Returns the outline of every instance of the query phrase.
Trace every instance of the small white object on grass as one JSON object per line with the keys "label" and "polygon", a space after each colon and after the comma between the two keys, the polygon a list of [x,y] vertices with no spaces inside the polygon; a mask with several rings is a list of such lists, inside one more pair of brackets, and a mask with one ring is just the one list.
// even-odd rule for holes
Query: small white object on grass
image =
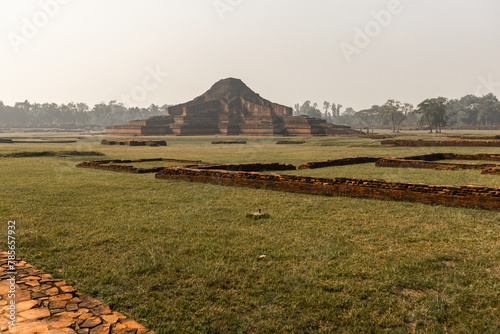
{"label": "small white object on grass", "polygon": [[270,215],[266,213],[262,213],[261,209],[257,209],[259,210],[257,212],[253,212],[246,215],[247,218],[260,219],[265,218],[269,218],[270,216]]}

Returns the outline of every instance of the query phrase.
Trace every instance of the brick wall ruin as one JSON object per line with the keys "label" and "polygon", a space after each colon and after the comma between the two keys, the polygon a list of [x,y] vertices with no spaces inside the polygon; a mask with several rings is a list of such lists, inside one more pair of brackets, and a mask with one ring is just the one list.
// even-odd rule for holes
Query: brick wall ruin
{"label": "brick wall ruin", "polygon": [[500,147],[500,140],[487,140],[483,141],[461,140],[435,141],[422,140],[385,140],[381,141],[381,145],[391,145],[409,147],[466,147]]}
{"label": "brick wall ruin", "polygon": [[303,144],[307,142],[303,141],[293,141],[287,140],[283,140],[281,141],[277,141],[276,144],[283,144],[287,145],[287,144],[291,145],[298,144]]}
{"label": "brick wall ruin", "polygon": [[[500,206],[500,188],[494,187],[463,185],[465,186],[431,185],[416,183],[390,182],[382,180],[354,178],[325,178],[290,175],[266,174],[262,171],[293,170],[297,168],[290,164],[276,163],[208,164],[199,161],[156,158],[154,159],[126,160],[103,160],[82,162],[76,167],[92,168],[133,173],[149,173],[156,172],[156,179],[180,180],[236,186],[333,196],[333,195],[404,201],[412,201],[430,204],[441,204],[451,206],[459,206],[499,210]],[[309,162],[299,166],[299,169],[316,168],[375,162],[377,166],[390,167],[402,167],[447,169],[451,166],[458,166],[462,168],[477,169],[481,168],[485,174],[500,174],[500,164],[460,164],[456,163],[446,164],[435,161],[448,159],[500,161],[500,155],[488,154],[465,155],[448,153],[433,153],[395,158],[383,158],[361,157]],[[167,167],[163,166],[148,168],[140,168],[119,164],[145,162],[148,161],[166,161],[190,164],[179,167]]]}
{"label": "brick wall ruin", "polygon": [[141,168],[128,165],[119,165],[117,164],[132,163],[150,162],[154,161],[163,162],[161,161],[170,162],[175,162],[193,164],[197,165],[203,163],[202,161],[184,160],[175,159],[159,158],[152,158],[148,159],[128,160],[115,159],[117,160],[107,160],[87,161],[77,164],[76,167],[85,168],[99,169],[111,171],[124,172],[137,174],[148,173],[156,173],[167,167],[162,166],[147,168]]}
{"label": "brick wall ruin", "polygon": [[500,167],[500,164],[490,163],[461,163],[435,162],[439,160],[468,160],[472,161],[477,160],[496,161],[500,161],[500,155],[494,154],[480,154],[470,155],[447,153],[433,153],[421,155],[411,156],[396,158],[383,158],[376,161],[375,166],[380,167],[407,168],[422,168],[443,170],[456,169],[480,169],[482,170],[491,168]]}
{"label": "brick wall ruin", "polygon": [[394,182],[388,182],[381,180],[350,178],[336,178],[332,179],[292,175],[264,174],[255,172],[241,172],[222,170],[213,170],[194,168],[173,167],[164,169],[156,174],[156,179],[183,180],[232,186],[256,188],[322,195],[334,195],[404,201],[413,201],[431,204],[441,204],[451,206],[457,206],[474,207],[486,209],[500,209],[500,188],[477,186],[452,186]]}
{"label": "brick wall ruin", "polygon": [[357,164],[370,163],[375,162],[381,158],[365,157],[356,157],[354,158],[348,158],[329,160],[317,161],[313,161],[305,163],[299,166],[298,169],[313,169],[329,167],[336,166],[340,166]]}
{"label": "brick wall ruin", "polygon": [[496,167],[500,166],[499,164],[493,164],[483,163],[479,164],[469,163],[455,163],[437,162],[420,160],[416,160],[396,159],[392,158],[386,159],[385,158],[377,161],[375,165],[378,167],[384,167],[407,168],[416,168],[439,169],[482,169],[492,167]]}
{"label": "brick wall ruin", "polygon": [[211,144],[245,144],[248,142],[244,141],[212,141]]}
{"label": "brick wall ruin", "polygon": [[251,172],[272,171],[296,170],[295,166],[291,164],[281,163],[245,163],[241,164],[228,164],[212,165],[198,166],[197,169],[208,170],[216,170],[239,171]]}
{"label": "brick wall ruin", "polygon": [[500,167],[486,167],[488,168],[484,168],[481,172],[481,174],[487,174],[500,175]]}
{"label": "brick wall ruin", "polygon": [[151,147],[160,146],[167,146],[167,145],[166,141],[162,140],[130,140],[122,141],[106,140],[102,140],[101,143],[103,145],[116,145],[137,146],[153,146]]}

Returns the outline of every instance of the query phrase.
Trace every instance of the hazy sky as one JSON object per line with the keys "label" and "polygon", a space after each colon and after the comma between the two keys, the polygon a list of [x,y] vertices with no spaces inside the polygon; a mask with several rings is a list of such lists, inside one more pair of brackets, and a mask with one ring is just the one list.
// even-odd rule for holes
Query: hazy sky
{"label": "hazy sky", "polygon": [[211,0],[0,0],[0,100],[10,105],[17,101],[48,102],[87,102],[90,106],[101,101],[119,100],[129,106],[185,102],[203,93],[217,80],[228,77],[240,78],[251,88],[266,99],[290,106],[308,99],[321,105],[326,100],[360,109],[383,103],[390,98],[416,104],[426,98],[441,96],[456,98],[470,93],[483,95],[492,90],[500,98],[500,0]]}

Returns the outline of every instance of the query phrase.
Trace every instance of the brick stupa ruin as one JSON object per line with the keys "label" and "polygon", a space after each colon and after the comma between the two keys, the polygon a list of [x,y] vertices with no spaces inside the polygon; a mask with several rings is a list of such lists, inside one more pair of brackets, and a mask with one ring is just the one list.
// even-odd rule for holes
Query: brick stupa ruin
{"label": "brick stupa ruin", "polygon": [[123,135],[261,135],[323,135],[360,134],[349,127],[331,124],[322,119],[305,116],[292,116],[292,108],[271,102],[253,91],[239,79],[227,78],[217,82],[205,93],[186,103],[168,107],[165,116],[156,116],[143,120],[137,120],[131,121],[126,125],[111,126],[106,128],[106,134]]}

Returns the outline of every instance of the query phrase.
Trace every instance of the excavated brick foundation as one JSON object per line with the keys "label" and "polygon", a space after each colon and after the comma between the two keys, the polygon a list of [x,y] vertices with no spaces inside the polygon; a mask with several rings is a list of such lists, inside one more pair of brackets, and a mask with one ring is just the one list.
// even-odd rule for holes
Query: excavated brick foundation
{"label": "excavated brick foundation", "polygon": [[297,145],[307,143],[304,141],[293,141],[287,140],[283,140],[281,141],[277,141],[276,144],[281,145]]}
{"label": "excavated brick foundation", "polygon": [[421,155],[403,157],[397,158],[383,158],[378,160],[374,166],[381,167],[406,168],[422,168],[442,170],[457,169],[480,169],[482,170],[500,167],[500,164],[496,163],[461,163],[435,162],[438,160],[468,160],[472,161],[476,160],[496,161],[500,161],[500,155],[492,154],[482,154],[468,155],[448,153],[433,153]]}
{"label": "excavated brick foundation", "polygon": [[211,144],[247,144],[247,142],[245,141],[212,141]]}
{"label": "excavated brick foundation", "polygon": [[125,172],[137,174],[148,173],[155,173],[160,171],[166,167],[162,166],[148,168],[142,168],[125,165],[118,165],[116,164],[131,163],[136,163],[156,161],[161,162],[175,162],[193,164],[202,164],[202,161],[184,160],[175,159],[157,158],[152,158],[150,159],[126,160],[107,160],[87,161],[77,164],[76,167],[86,168],[101,169],[110,171]]}
{"label": "excavated brick foundation", "polygon": [[196,166],[197,169],[203,169],[207,170],[214,169],[216,170],[247,171],[257,172],[264,171],[296,170],[295,166],[290,164],[276,163],[254,163],[232,164],[213,164],[205,163],[201,161],[159,158],[154,158],[150,159],[128,160],[108,160],[86,161],[76,165],[76,167],[87,168],[100,169],[112,171],[125,172],[138,174],[143,173],[156,173],[168,167],[162,166],[147,168],[141,168],[124,165],[116,165],[119,163],[135,163],[157,161],[185,163]]}
{"label": "excavated brick foundation", "polygon": [[348,158],[328,160],[318,161],[311,161],[303,164],[298,167],[298,169],[313,169],[329,167],[336,166],[341,166],[359,164],[368,163],[372,163],[377,161],[381,158],[367,157],[356,157],[352,158]]}
{"label": "excavated brick foundation", "polygon": [[102,140],[101,143],[103,145],[116,145],[137,146],[149,146],[153,147],[162,146],[167,146],[167,145],[166,141],[162,140],[156,140],[158,141],[150,140],[132,140],[120,141],[106,140]]}
{"label": "excavated brick foundation", "polygon": [[500,147],[500,140],[492,140],[494,141],[487,140],[483,141],[461,140],[437,141],[411,140],[385,140],[381,141],[381,145],[391,145],[409,147],[437,147],[435,146],[444,147]]}
{"label": "excavated brick foundation", "polygon": [[191,181],[241,187],[259,188],[292,192],[334,196],[334,195],[404,201],[412,201],[430,204],[438,204],[500,210],[500,188],[477,186],[452,186],[394,182],[387,182],[382,180],[349,178],[336,178],[332,179],[291,175],[265,174],[254,172],[240,172],[224,170],[210,170],[193,167],[170,167],[164,169],[156,174],[156,179],[179,180]]}
{"label": "excavated brick foundation", "polygon": [[210,165],[200,166],[196,167],[197,169],[210,170],[217,170],[240,171],[252,172],[271,171],[296,170],[295,166],[291,164],[281,163],[243,163],[241,164],[232,164]]}
{"label": "excavated brick foundation", "polygon": [[483,169],[481,172],[481,174],[487,174],[500,175],[500,167],[490,167]]}

